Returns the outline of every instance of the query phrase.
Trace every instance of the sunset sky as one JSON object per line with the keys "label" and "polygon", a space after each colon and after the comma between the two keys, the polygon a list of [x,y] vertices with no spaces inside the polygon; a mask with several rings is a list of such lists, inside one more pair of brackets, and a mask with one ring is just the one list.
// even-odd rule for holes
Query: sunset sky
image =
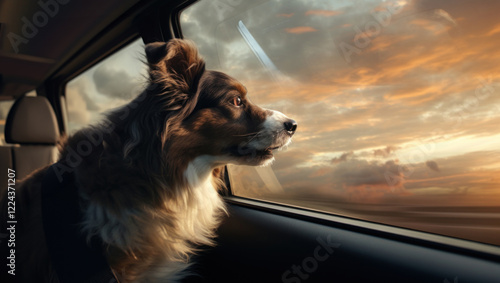
{"label": "sunset sky", "polygon": [[[279,110],[298,121],[299,127],[293,142],[286,151],[278,153],[272,169],[285,193],[305,193],[319,196],[330,196],[356,202],[393,202],[450,205],[500,205],[500,51],[500,21],[497,14],[500,5],[499,1],[420,1],[297,1],[228,2],[234,5],[202,1],[182,14],[181,21],[184,36],[195,41],[206,59],[209,67],[225,71],[243,82],[249,90],[250,99],[267,108]],[[278,81],[260,62],[237,29],[239,20],[244,24],[280,72]],[[266,190],[253,181],[253,188],[241,193],[260,195]],[[254,168],[246,168],[250,178],[258,178]]]}
{"label": "sunset sky", "polygon": [[[261,196],[271,192],[329,197],[352,202],[374,203],[442,205],[500,205],[500,51],[500,21],[498,17],[500,1],[459,1],[450,0],[348,1],[242,1],[201,1],[181,14],[183,36],[196,42],[209,68],[227,72],[246,85],[251,100],[258,105],[278,110],[297,120],[299,127],[292,143],[286,151],[277,153],[273,167],[268,169],[240,168],[232,177],[234,181],[249,185],[239,193],[250,196]],[[68,85],[70,124],[75,129],[80,125],[99,120],[100,112],[124,103],[139,93],[144,84],[144,65],[140,62],[144,45],[138,40],[103,63],[96,66]],[[238,30],[239,20],[243,23],[276,67],[274,71],[263,66]]]}

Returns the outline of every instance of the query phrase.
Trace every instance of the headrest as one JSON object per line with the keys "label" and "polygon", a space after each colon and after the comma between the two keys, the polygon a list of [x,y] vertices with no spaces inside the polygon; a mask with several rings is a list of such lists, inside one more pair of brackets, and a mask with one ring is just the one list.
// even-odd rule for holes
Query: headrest
{"label": "headrest", "polygon": [[55,144],[59,138],[59,130],[57,120],[54,111],[46,97],[38,96],[36,97],[24,97],[16,101],[16,102],[12,107],[7,118],[5,128],[5,139],[7,143],[32,144]]}

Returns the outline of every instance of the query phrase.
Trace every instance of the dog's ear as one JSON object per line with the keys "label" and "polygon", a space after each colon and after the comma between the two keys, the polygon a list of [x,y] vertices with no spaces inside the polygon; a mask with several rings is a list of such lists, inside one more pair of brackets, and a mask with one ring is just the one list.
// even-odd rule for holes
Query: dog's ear
{"label": "dog's ear", "polygon": [[163,59],[164,59],[167,54],[167,43],[163,42],[153,42],[155,43],[150,43],[146,45],[145,51],[148,63],[151,64],[156,64],[162,60]]}
{"label": "dog's ear", "polygon": [[150,68],[150,77],[154,83],[161,84],[163,89],[169,89],[179,93],[183,93],[189,96],[196,92],[198,82],[205,69],[205,64],[193,42],[181,39],[171,39],[168,43],[160,42],[151,43],[146,46],[146,55]]}

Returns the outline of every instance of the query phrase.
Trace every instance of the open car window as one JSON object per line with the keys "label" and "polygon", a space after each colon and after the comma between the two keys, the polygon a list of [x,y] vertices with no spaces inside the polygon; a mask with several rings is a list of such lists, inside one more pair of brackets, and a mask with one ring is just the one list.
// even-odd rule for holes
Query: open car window
{"label": "open car window", "polygon": [[135,98],[144,88],[146,81],[146,67],[143,61],[144,45],[141,39],[137,39],[131,43],[71,80],[66,87],[66,100],[68,115],[68,131],[70,134],[90,124],[94,124],[102,119],[102,115],[107,111],[123,105]]}
{"label": "open car window", "polygon": [[279,110],[295,118],[300,125],[288,150],[276,154],[276,160],[270,168],[234,166],[228,167],[232,193],[237,196],[282,203],[329,212],[340,215],[496,245],[500,245],[500,131],[500,55],[498,48],[500,41],[500,21],[497,15],[500,3],[488,1],[419,1],[415,0],[315,1],[200,1],[181,13],[181,25],[184,37],[191,39],[198,45],[207,62],[207,67],[229,73],[245,84],[253,101],[267,108]]}

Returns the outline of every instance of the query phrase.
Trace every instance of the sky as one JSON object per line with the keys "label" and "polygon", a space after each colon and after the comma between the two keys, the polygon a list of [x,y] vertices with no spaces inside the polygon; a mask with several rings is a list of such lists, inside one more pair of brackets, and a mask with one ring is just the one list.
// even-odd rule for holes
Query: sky
{"label": "sky", "polygon": [[[299,125],[291,145],[285,150],[277,153],[275,163],[270,168],[230,167],[231,179],[237,194],[254,197],[280,194],[326,198],[356,203],[467,206],[498,206],[500,202],[500,74],[500,53],[498,49],[500,38],[499,1],[410,0],[322,1],[288,0],[257,1],[225,0],[208,1],[202,0],[181,14],[182,34],[196,43],[209,68],[225,72],[239,80],[248,88],[250,100],[261,106],[281,111],[297,121]],[[138,94],[144,86],[146,68],[142,62],[144,45],[140,39],[70,82],[67,89],[70,131],[99,120],[104,111],[124,104]],[[241,21],[277,69],[264,66],[237,29]]]}
{"label": "sky", "polygon": [[103,118],[103,114],[110,110],[123,105],[130,101],[140,93],[145,86],[146,82],[147,66],[143,63],[144,55],[144,45],[141,39],[137,39],[124,48],[84,72],[69,82],[66,89],[66,96],[68,111],[68,127],[70,134],[85,126],[99,122]]}
{"label": "sky", "polygon": [[[496,13],[500,8],[499,1],[408,0],[388,1],[307,1],[301,0],[279,1],[221,1],[201,1],[181,14],[181,24],[184,37],[191,39],[197,44],[209,68],[226,72],[241,81],[248,88],[250,99],[256,104],[283,112],[297,121],[299,125],[293,141],[286,151],[278,152],[271,171],[278,181],[278,185],[259,169],[233,167],[232,181],[248,185],[239,193],[249,196],[260,196],[278,191],[282,193],[326,197],[359,203],[479,206],[491,206],[500,204],[500,63],[500,21]],[[238,30],[239,20],[243,23],[276,67],[274,71],[261,63]]]}

